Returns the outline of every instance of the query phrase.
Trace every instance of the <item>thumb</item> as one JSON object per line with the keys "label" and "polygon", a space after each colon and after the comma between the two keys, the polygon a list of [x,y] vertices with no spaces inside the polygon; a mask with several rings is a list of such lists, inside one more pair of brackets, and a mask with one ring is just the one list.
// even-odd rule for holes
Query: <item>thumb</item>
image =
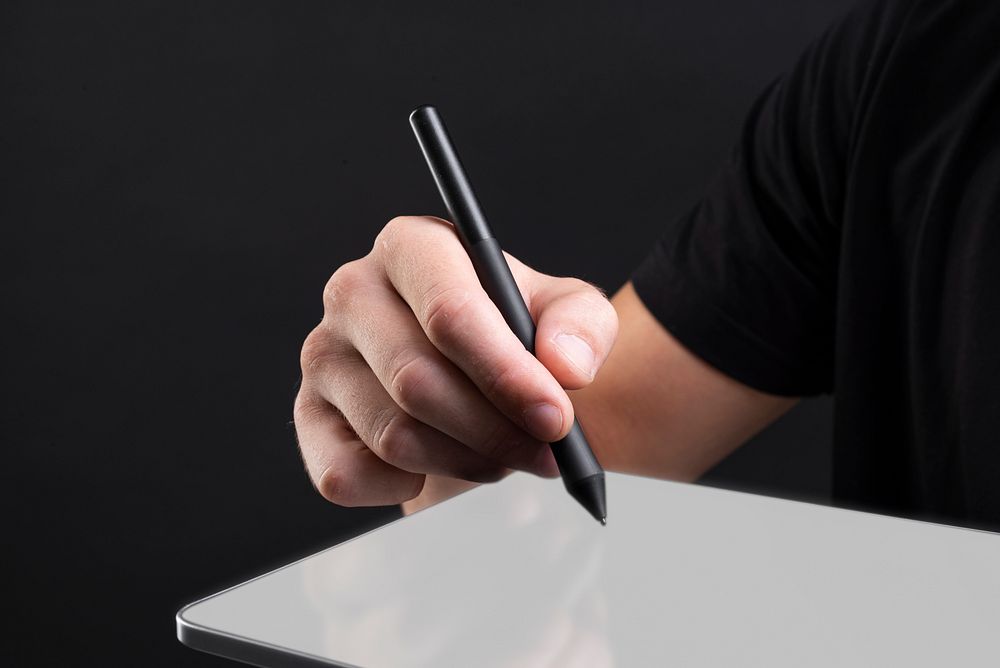
{"label": "thumb", "polygon": [[591,383],[610,352],[618,333],[618,318],[614,307],[598,288],[580,279],[556,277],[540,274],[523,265],[515,269],[515,260],[510,262],[515,276],[529,272],[533,274],[529,280],[520,281],[532,316],[536,324],[535,355],[561,385],[566,390],[580,389]]}

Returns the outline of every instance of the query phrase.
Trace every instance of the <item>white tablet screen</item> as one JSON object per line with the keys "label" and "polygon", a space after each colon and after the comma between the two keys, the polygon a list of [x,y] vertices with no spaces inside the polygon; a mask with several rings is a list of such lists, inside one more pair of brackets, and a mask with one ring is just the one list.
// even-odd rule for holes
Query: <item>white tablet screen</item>
{"label": "white tablet screen", "polygon": [[1000,536],[708,488],[608,474],[608,526],[600,526],[567,495],[560,482],[516,474],[498,484],[483,487],[185,608],[180,623],[240,643],[263,645],[301,659],[360,666],[641,666],[1000,665],[994,638],[1000,622]]}

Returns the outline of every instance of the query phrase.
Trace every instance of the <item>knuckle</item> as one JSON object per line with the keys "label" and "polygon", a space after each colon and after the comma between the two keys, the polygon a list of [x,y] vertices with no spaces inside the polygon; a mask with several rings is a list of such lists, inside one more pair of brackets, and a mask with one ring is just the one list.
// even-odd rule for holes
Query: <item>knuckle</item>
{"label": "knuckle", "polygon": [[347,493],[348,487],[346,473],[333,466],[326,468],[315,482],[316,489],[323,498],[332,503],[343,506],[352,506],[352,500]]}
{"label": "knuckle", "polygon": [[415,498],[420,495],[423,490],[426,481],[426,477],[423,475],[413,475],[411,483],[407,488],[400,490],[400,495],[399,502],[408,501]]}
{"label": "knuckle", "polygon": [[497,423],[487,432],[479,445],[479,451],[483,456],[496,461],[503,461],[510,452],[513,447],[515,439],[513,438],[509,428],[504,423]]}
{"label": "knuckle", "polygon": [[605,290],[599,286],[583,279],[577,278],[573,278],[583,292],[589,293],[594,295],[607,302],[607,295]]}
{"label": "knuckle", "polygon": [[393,362],[395,369],[391,374],[390,387],[391,394],[396,403],[406,412],[412,414],[424,405],[424,399],[429,393],[423,390],[435,371],[433,363],[422,356],[412,357],[401,363]]}
{"label": "knuckle", "polygon": [[[315,327],[307,336],[303,343],[300,353],[300,366],[304,376],[309,375],[314,369],[317,361],[324,358],[329,347],[329,341],[321,327]],[[301,402],[296,400],[296,409]]]}
{"label": "knuckle", "polygon": [[392,253],[394,249],[399,248],[399,235],[405,233],[410,226],[411,217],[405,216],[395,216],[387,222],[376,236],[372,252],[379,253],[383,252]]}
{"label": "knuckle", "polygon": [[427,292],[429,296],[424,300],[424,327],[429,339],[438,347],[450,347],[457,343],[465,328],[461,326],[461,321],[472,303],[472,296],[469,290],[458,286],[452,286],[443,288],[433,288]]}
{"label": "knuckle", "polygon": [[373,437],[371,447],[384,461],[391,463],[400,461],[407,451],[414,436],[413,422],[407,416],[386,411],[387,416],[381,419],[381,424],[376,430]]}
{"label": "knuckle", "polygon": [[597,286],[582,279],[574,278],[566,278],[572,283],[576,298],[586,305],[598,308],[603,308],[603,305],[610,305],[605,293]]}
{"label": "knuckle", "polygon": [[611,302],[598,292],[592,299],[590,306],[590,310],[601,333],[613,339],[616,335],[618,330],[618,319],[617,312]]}
{"label": "knuckle", "polygon": [[300,365],[303,378],[310,377],[323,367],[327,366],[330,360],[336,358],[341,354],[336,343],[335,336],[322,324],[312,330],[304,341],[300,353]]}
{"label": "knuckle", "polygon": [[486,379],[483,386],[483,392],[495,402],[518,396],[524,385],[526,373],[526,369],[521,364],[506,364],[491,371],[487,371]]}
{"label": "knuckle", "polygon": [[323,293],[323,300],[324,308],[327,313],[336,313],[349,306],[353,297],[363,291],[369,280],[368,275],[367,263],[362,258],[341,265],[326,283]]}
{"label": "knuckle", "polygon": [[303,393],[299,392],[293,405],[293,420],[295,424],[300,426],[311,422],[317,415],[321,409],[316,403],[305,398]]}
{"label": "knuckle", "polygon": [[585,314],[593,335],[599,337],[595,342],[600,343],[606,342],[607,337],[612,339],[616,336],[618,329],[618,319],[617,312],[602,290],[596,286],[580,279],[566,279],[576,282],[576,291],[573,297],[575,309],[579,314]]}

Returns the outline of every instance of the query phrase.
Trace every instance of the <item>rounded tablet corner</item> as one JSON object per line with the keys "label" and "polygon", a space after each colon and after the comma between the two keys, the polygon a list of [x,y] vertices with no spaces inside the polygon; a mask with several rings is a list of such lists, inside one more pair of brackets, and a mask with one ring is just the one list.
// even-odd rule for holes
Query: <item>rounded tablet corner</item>
{"label": "rounded tablet corner", "polygon": [[193,622],[185,618],[185,613],[191,608],[199,603],[199,600],[185,605],[176,612],[175,616],[176,632],[177,638],[182,644],[199,650],[197,635],[205,633],[205,630]]}
{"label": "rounded tablet corner", "polygon": [[189,609],[203,602],[203,600],[187,604],[177,611],[175,617],[177,638],[182,644],[191,649],[252,665],[280,668],[318,668],[332,666],[338,668],[358,668],[350,664],[334,662],[315,656],[277,647],[261,642],[206,627],[192,621],[184,616]]}

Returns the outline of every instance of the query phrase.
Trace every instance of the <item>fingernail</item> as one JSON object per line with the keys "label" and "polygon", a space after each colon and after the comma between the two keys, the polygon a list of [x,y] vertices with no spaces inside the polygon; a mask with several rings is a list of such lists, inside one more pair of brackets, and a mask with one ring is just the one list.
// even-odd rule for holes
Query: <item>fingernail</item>
{"label": "fingernail", "polygon": [[554,337],[553,342],[559,351],[575,366],[590,379],[594,378],[596,372],[595,363],[595,354],[589,345],[581,338],[575,335],[566,333],[561,333]]}
{"label": "fingernail", "polygon": [[525,427],[534,437],[547,442],[552,440],[562,431],[563,419],[561,411],[555,406],[547,403],[542,403],[534,406],[524,412]]}

